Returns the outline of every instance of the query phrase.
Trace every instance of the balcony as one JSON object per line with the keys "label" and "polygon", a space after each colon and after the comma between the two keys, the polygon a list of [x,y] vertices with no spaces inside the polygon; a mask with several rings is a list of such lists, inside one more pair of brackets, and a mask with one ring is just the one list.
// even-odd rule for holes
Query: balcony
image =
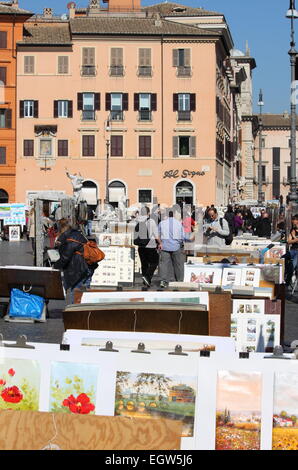
{"label": "balcony", "polygon": [[191,67],[189,66],[178,66],[177,69],[177,76],[180,77],[191,77],[192,73]]}
{"label": "balcony", "polygon": [[124,114],[122,110],[111,110],[109,120],[112,121],[123,121],[124,119]]}
{"label": "balcony", "polygon": [[89,77],[96,76],[97,72],[96,71],[96,67],[94,66],[89,65],[85,65],[81,67],[81,76],[87,76]]}
{"label": "balcony", "polygon": [[180,121],[190,121],[192,120],[191,115],[191,111],[180,111],[178,110],[177,116],[177,120]]}
{"label": "balcony", "polygon": [[96,119],[96,114],[94,110],[84,110],[82,111],[81,120],[84,121],[95,121]]}
{"label": "balcony", "polygon": [[138,69],[138,76],[141,77],[151,77],[152,75],[152,66],[139,66]]}
{"label": "balcony", "polygon": [[123,76],[124,76],[124,66],[122,65],[118,65],[114,66],[110,66],[110,70],[109,72],[110,76],[114,77]]}
{"label": "balcony", "polygon": [[152,112],[150,110],[146,109],[147,110],[139,110],[139,114],[138,119],[140,121],[152,121]]}

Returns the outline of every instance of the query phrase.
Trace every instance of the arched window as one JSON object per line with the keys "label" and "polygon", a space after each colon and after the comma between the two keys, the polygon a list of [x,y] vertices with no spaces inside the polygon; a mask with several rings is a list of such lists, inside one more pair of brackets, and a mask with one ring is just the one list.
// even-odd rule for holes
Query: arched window
{"label": "arched window", "polygon": [[97,205],[98,197],[98,189],[97,184],[92,181],[88,180],[84,180],[83,185],[81,192],[81,200],[82,200],[86,201],[88,205]]}
{"label": "arched window", "polygon": [[193,184],[188,181],[184,180],[177,183],[176,188],[176,203],[180,205],[183,204],[193,204],[194,197],[194,193]]}
{"label": "arched window", "polygon": [[118,207],[119,202],[123,197],[123,200],[126,196],[126,188],[123,182],[115,180],[110,183],[109,184],[109,202],[112,206],[117,207]]}
{"label": "arched window", "polygon": [[9,198],[8,194],[5,190],[1,189],[0,190],[0,203],[5,204],[3,203],[8,203],[8,200]]}

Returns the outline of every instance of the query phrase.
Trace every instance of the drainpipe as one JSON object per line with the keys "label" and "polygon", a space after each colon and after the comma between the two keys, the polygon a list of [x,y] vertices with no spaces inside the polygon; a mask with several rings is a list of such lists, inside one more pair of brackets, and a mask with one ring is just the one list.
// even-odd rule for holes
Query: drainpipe
{"label": "drainpipe", "polygon": [[164,56],[163,43],[164,45],[163,38],[163,33],[161,36],[161,162],[163,165],[164,161],[164,89],[163,78],[164,60]]}

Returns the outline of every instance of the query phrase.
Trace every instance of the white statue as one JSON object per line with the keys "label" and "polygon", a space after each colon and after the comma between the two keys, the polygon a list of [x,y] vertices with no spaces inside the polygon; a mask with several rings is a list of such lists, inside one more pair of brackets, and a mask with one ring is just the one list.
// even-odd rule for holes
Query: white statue
{"label": "white statue", "polygon": [[126,219],[126,215],[127,211],[126,206],[126,196],[124,195],[122,195],[119,200],[118,203],[118,216],[120,221],[125,221]]}
{"label": "white statue", "polygon": [[83,185],[84,178],[82,177],[80,173],[78,175],[77,173],[73,174],[69,173],[67,169],[66,170],[66,174],[68,178],[70,178],[73,188],[73,195],[75,199],[76,204],[78,204],[80,202],[81,198],[81,192]]}

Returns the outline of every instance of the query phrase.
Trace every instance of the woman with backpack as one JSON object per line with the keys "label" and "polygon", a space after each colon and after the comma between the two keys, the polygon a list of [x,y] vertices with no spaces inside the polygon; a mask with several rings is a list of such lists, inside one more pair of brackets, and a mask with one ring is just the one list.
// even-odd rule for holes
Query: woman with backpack
{"label": "woman with backpack", "polygon": [[84,257],[84,246],[88,241],[84,235],[78,230],[72,227],[67,219],[62,219],[58,222],[59,230],[59,235],[56,241],[56,246],[59,252],[60,258],[54,265],[55,269],[63,270],[64,286],[66,290],[70,289],[70,303],[74,303],[74,289],[82,287],[90,287],[90,283],[94,272],[98,265],[97,263],[89,264],[88,265]]}

